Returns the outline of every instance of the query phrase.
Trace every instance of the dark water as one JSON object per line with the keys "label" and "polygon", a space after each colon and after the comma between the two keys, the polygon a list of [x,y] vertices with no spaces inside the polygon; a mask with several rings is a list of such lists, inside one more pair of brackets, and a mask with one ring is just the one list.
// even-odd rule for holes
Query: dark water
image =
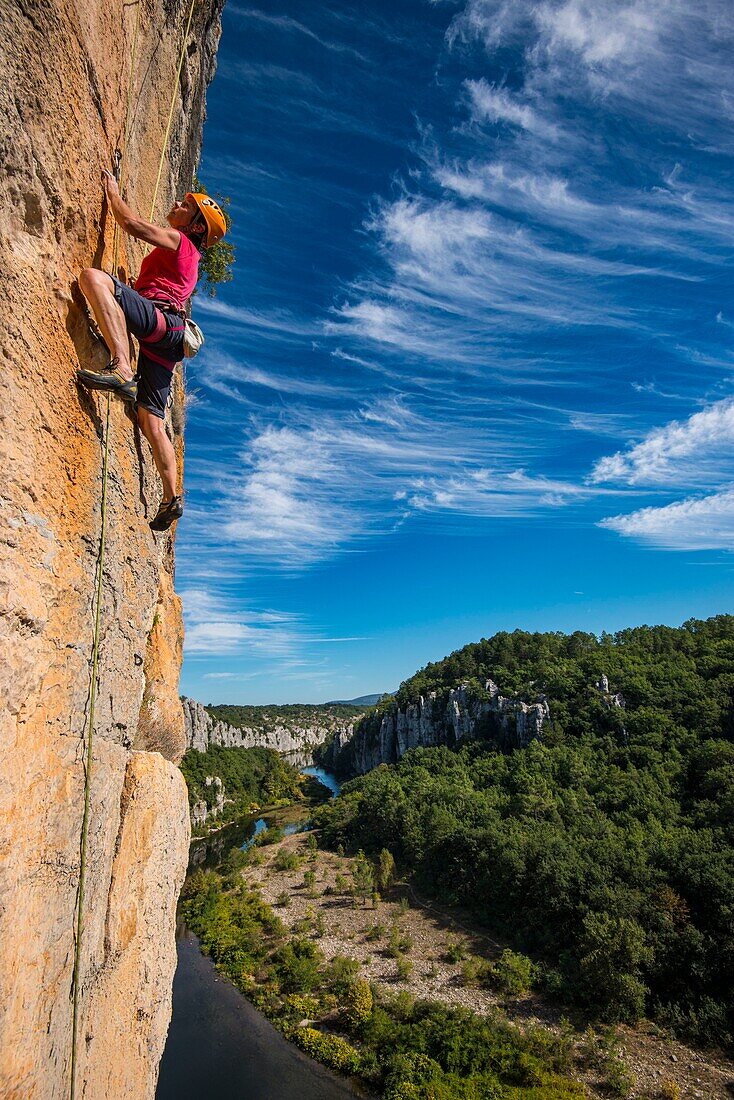
{"label": "dark water", "polygon": [[[233,847],[249,848],[259,834],[268,828],[268,823],[263,817],[253,817],[237,820],[206,837],[193,839],[190,850],[189,874],[198,867],[216,867],[228,851]],[[313,777],[328,790],[331,798],[337,797],[341,789],[341,784],[334,774],[320,767],[311,764],[301,767],[302,774]],[[284,826],[285,835],[291,835],[299,829],[301,825],[290,823]]]}
{"label": "dark water", "polygon": [[316,765],[312,765],[301,768],[303,774],[311,776],[315,778],[331,792],[331,798],[336,797],[340,792],[342,785],[334,774]]}
{"label": "dark water", "polygon": [[197,938],[187,931],[178,941],[178,964],[173,987],[173,1019],[160,1069],[156,1100],[320,1100],[353,1100],[357,1094],[344,1082],[307,1057],[288,1041],[226,980],[218,977],[210,960],[200,953]]}
{"label": "dark water", "polygon": [[[358,1096],[347,1084],[291,1045],[227,980],[218,976],[210,960],[201,954],[196,937],[186,929],[181,929],[177,942],[178,963],[173,986],[173,1015],[160,1070],[156,1100],[337,1100]],[[205,864],[213,865],[235,844],[247,848],[268,823],[261,817],[230,825],[210,838],[192,843],[191,869]],[[335,798],[341,786],[330,773],[315,767],[304,767],[302,771],[319,779]],[[292,833],[299,827],[294,824],[285,827],[285,833]]]}

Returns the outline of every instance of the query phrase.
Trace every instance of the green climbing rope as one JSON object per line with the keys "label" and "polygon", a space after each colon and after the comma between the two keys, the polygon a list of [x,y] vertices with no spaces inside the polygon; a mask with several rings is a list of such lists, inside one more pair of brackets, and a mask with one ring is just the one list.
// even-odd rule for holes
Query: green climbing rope
{"label": "green climbing rope", "polygon": [[[72,980],[73,1017],[72,1022],[70,1082],[70,1100],[75,1100],[76,1090],[78,1031],[79,1026],[81,953],[84,927],[84,903],[86,879],[86,868],[91,796],[92,753],[98,683],[99,650],[106,536],[110,430],[111,395],[107,394],[103,455],[100,547],[96,569],[94,627],[89,712],[86,740],[84,802],[81,839],[79,881],[77,894],[75,947]],[[130,111],[135,69],[142,0],[138,0],[137,4],[127,92],[122,147],[118,161],[116,174],[122,191],[126,165],[128,141],[131,133]],[[150,215],[152,221],[171,129],[176,97],[196,0],[191,0],[186,28],[176,74]],[[119,259],[120,229],[116,222],[113,234],[113,273],[117,273]]]}

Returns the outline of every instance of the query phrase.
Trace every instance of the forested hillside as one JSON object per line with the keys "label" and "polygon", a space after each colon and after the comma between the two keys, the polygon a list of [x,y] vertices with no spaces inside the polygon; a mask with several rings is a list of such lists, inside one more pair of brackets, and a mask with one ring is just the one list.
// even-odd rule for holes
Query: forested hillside
{"label": "forested hillside", "polygon": [[354,720],[355,716],[367,711],[367,706],[350,703],[331,703],[323,705],[299,704],[267,705],[256,706],[252,705],[208,704],[206,709],[212,717],[237,728],[266,729],[279,725],[288,727],[318,725],[326,727],[334,727],[347,721]]}
{"label": "forested hillside", "polygon": [[211,808],[216,792],[215,788],[206,784],[206,776],[217,776],[221,780],[227,803],[220,820],[227,820],[249,812],[251,808],[283,798],[290,799],[300,794],[299,772],[275,751],[263,748],[226,748],[211,746],[207,752],[188,752],[180,764],[187,783],[190,807],[202,800]]}
{"label": "forested hillside", "polygon": [[734,616],[718,616],[706,621],[689,621],[681,629],[639,627],[615,635],[503,633],[463,649],[415,674],[377,712],[408,704],[429,691],[445,692],[466,681],[478,692],[490,677],[505,695],[547,696],[551,718],[541,741],[504,753],[490,739],[473,741],[456,750],[442,747],[410,750],[396,766],[381,767],[348,785],[342,797],[319,811],[318,821],[327,842],[375,852],[386,846],[437,897],[469,906],[482,921],[543,961],[546,987],[608,1020],[633,1020],[648,1014],[700,1040],[732,1040],[734,974]]}

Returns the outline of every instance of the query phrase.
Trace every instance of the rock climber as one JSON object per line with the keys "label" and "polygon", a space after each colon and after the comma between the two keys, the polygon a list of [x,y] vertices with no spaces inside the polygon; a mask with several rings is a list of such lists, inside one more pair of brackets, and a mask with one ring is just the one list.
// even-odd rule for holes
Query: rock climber
{"label": "rock climber", "polygon": [[[135,406],[138,424],[149,443],[163,486],[163,498],[150,527],[155,531],[167,530],[183,513],[183,499],[176,495],[177,473],[175,451],[163,424],[175,366],[183,357],[185,307],[197,283],[202,251],[223,239],[227,225],[219,205],[204,193],[188,193],[182,201],[176,201],[166,217],[167,227],[156,226],[141,219],[122,199],[114,174],[104,170],[103,181],[109,208],[122,231],[154,247],[142,262],[134,288],[96,268],[83,269],[78,283],[90,306],[111,358],[104,371],[78,370],[78,381],[89,388],[109,390]],[[140,346],[135,378],[131,370],[128,332],[138,339]]]}

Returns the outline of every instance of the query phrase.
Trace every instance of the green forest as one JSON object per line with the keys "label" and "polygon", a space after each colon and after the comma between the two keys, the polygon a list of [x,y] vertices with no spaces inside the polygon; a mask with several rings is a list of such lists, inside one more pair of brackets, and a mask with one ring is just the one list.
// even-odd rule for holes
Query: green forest
{"label": "green forest", "polygon": [[[503,695],[532,701],[542,692],[549,701],[551,721],[542,738],[525,748],[502,753],[489,736],[455,748],[412,749],[396,766],[384,766],[348,784],[339,799],[318,809],[315,821],[326,844],[374,853],[386,847],[433,897],[470,908],[477,919],[541,962],[545,988],[552,994],[600,1020],[633,1022],[646,1015],[697,1041],[732,1042],[734,1022],[734,616],[719,616],[705,621],[691,620],[681,628],[641,627],[614,634],[501,633],[460,650],[405,681],[393,699],[382,701],[368,722],[431,691],[444,692],[467,681],[479,693],[490,676]],[[597,686],[603,675],[609,678],[609,693]],[[624,706],[615,705],[610,693],[622,693]]]}
{"label": "green forest", "polygon": [[203,799],[211,809],[215,795],[214,787],[205,785],[206,776],[220,776],[227,800],[224,812],[218,819],[219,823],[250,812],[254,808],[280,800],[300,797],[301,781],[299,771],[273,750],[257,747],[249,748],[210,746],[206,752],[188,751],[181,762],[181,769],[188,787],[190,806]]}
{"label": "green forest", "polygon": [[268,729],[281,724],[286,727],[315,725],[324,726],[335,726],[346,721],[351,721],[358,715],[367,712],[370,708],[358,705],[334,703],[322,706],[309,704],[253,705],[207,704],[206,709],[213,718],[238,728]]}

